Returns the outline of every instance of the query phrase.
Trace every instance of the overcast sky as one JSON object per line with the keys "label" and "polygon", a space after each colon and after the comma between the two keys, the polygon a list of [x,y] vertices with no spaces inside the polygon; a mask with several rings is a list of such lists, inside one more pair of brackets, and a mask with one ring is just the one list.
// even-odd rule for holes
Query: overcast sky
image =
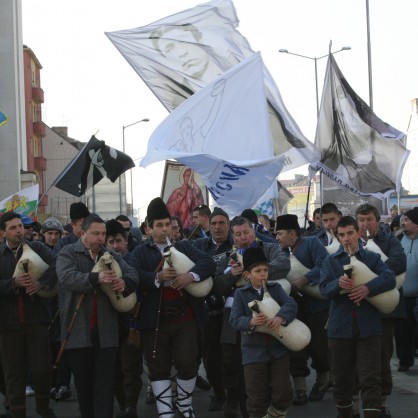
{"label": "overcast sky", "polygon": [[[147,141],[152,132],[168,113],[107,38],[105,32],[142,26],[200,3],[195,0],[154,0],[147,2],[139,0],[74,0],[70,2],[59,0],[22,0],[23,43],[31,48],[42,65],[41,84],[45,94],[43,119],[48,126],[68,126],[69,136],[81,141],[86,141],[99,130],[96,136],[115,148],[122,149],[122,127],[147,117],[150,121],[125,129],[126,151],[135,160],[145,156]],[[280,48],[311,57],[319,57],[328,53],[329,40],[333,41],[333,51],[349,45],[351,50],[338,53],[335,57],[343,73],[352,87],[365,101],[369,102],[367,55],[366,18],[366,0],[260,0],[256,2],[245,0],[235,0],[235,5],[240,24],[238,29],[248,40],[255,51],[261,51],[262,57],[278,86],[286,106],[306,136],[313,141],[316,123],[314,61],[278,52]],[[418,41],[417,32],[418,0],[370,0],[374,109],[378,116],[398,129],[406,132],[411,114],[410,100],[418,96]],[[157,163],[145,169],[137,167],[134,171],[134,206],[142,211],[151,199],[160,194],[163,163]],[[326,57],[318,62],[318,79],[321,93],[326,62]]]}

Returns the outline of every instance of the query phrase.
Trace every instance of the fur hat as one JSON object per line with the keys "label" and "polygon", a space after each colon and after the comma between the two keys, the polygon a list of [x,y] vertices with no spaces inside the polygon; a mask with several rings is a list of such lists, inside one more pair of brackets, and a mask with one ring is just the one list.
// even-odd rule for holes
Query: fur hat
{"label": "fur hat", "polygon": [[241,214],[240,216],[245,218],[249,220],[254,224],[258,224],[258,217],[255,211],[251,209],[245,209]]}
{"label": "fur hat", "polygon": [[292,214],[284,214],[286,215],[279,216],[277,217],[276,222],[275,233],[279,230],[300,230],[300,227],[298,222],[298,218],[296,215]]}
{"label": "fur hat", "polygon": [[147,221],[150,222],[154,220],[158,220],[170,218],[170,214],[163,200],[159,197],[153,199],[148,206],[147,211]]}
{"label": "fur hat", "polygon": [[118,221],[114,219],[112,219],[106,222],[106,237],[111,236],[115,236],[118,234],[122,234],[124,237],[126,234],[126,232],[122,224]]}
{"label": "fur hat", "polygon": [[77,202],[70,205],[70,219],[74,220],[77,219],[81,219],[86,217],[90,215],[90,213],[88,209],[84,203],[80,202]]}
{"label": "fur hat", "polygon": [[244,270],[248,271],[252,268],[251,267],[257,264],[268,264],[268,261],[264,252],[262,248],[258,247],[253,247],[255,248],[249,248],[244,252],[243,257],[243,262]]}
{"label": "fur hat", "polygon": [[61,233],[63,232],[63,226],[59,220],[53,217],[49,217],[51,218],[46,219],[42,227],[42,233],[45,233],[49,231],[53,230],[57,231]]}
{"label": "fur hat", "polygon": [[414,224],[418,225],[418,207],[414,207],[414,208],[410,210],[405,212],[404,215],[408,217]]}
{"label": "fur hat", "polygon": [[229,222],[229,217],[227,213],[222,209],[218,207],[215,207],[212,212],[209,219],[211,221],[214,216],[222,216],[226,218]]}

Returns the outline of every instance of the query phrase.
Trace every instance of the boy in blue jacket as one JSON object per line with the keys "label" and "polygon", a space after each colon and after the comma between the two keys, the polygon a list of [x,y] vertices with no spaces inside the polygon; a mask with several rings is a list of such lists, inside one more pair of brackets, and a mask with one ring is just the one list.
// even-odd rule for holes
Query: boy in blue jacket
{"label": "boy in blue jacket", "polygon": [[[365,418],[377,418],[381,416],[381,365],[380,361],[381,349],[381,313],[365,299],[393,289],[396,283],[394,273],[381,259],[379,254],[364,249],[359,243],[360,235],[358,223],[355,219],[349,216],[343,216],[337,226],[337,236],[341,244],[337,252],[325,259],[321,271],[320,290],[323,295],[331,300],[328,328],[328,342],[332,362],[331,366],[334,376],[334,399],[340,418],[353,418],[353,404],[354,374],[356,370],[358,375]],[[350,264],[350,257],[355,257],[375,273],[376,277],[364,285],[355,286],[354,282],[344,270],[344,265]]]}
{"label": "boy in blue jacket", "polygon": [[[290,379],[289,350],[270,334],[254,332],[256,325],[266,325],[274,331],[279,332],[281,326],[285,326],[295,319],[297,311],[296,302],[286,294],[280,285],[276,283],[268,283],[268,262],[262,249],[257,247],[247,249],[243,256],[244,272],[249,280],[248,284],[236,291],[230,318],[230,324],[242,333],[241,344],[246,390],[248,396],[247,403],[247,409],[250,417],[271,417],[284,418],[293,398],[293,393]],[[267,283],[268,290],[271,296],[281,307],[274,318],[268,318],[260,312],[254,316],[248,305],[252,300],[263,300],[263,283]]]}

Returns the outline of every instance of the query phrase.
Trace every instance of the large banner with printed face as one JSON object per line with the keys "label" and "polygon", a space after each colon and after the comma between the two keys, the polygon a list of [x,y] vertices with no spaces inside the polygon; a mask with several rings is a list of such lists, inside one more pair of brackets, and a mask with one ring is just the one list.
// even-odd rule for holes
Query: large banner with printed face
{"label": "large banner with printed face", "polygon": [[[246,38],[237,29],[239,23],[233,3],[229,0],[215,0],[175,14],[143,27],[105,33],[110,40],[170,113],[180,104],[215,78],[254,53]],[[302,133],[285,106],[277,86],[267,68],[263,66],[263,73],[274,153],[277,156],[283,156],[283,171],[289,170],[318,159],[319,155],[315,146]],[[240,87],[245,90],[246,82]]]}

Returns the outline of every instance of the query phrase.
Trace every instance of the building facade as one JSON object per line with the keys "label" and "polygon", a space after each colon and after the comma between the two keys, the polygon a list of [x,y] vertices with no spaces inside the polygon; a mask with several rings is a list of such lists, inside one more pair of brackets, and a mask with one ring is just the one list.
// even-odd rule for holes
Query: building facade
{"label": "building facade", "polygon": [[[23,46],[24,64],[24,81],[26,133],[25,142],[27,162],[27,172],[35,175],[36,181],[39,185],[40,198],[45,194],[45,178],[44,174],[47,169],[47,161],[43,153],[43,139],[45,136],[45,125],[42,119],[42,104],[44,101],[44,93],[41,87],[40,74],[42,66],[32,50],[25,45]],[[38,213],[45,213],[45,208],[48,204],[48,197],[46,194],[38,203]]]}

